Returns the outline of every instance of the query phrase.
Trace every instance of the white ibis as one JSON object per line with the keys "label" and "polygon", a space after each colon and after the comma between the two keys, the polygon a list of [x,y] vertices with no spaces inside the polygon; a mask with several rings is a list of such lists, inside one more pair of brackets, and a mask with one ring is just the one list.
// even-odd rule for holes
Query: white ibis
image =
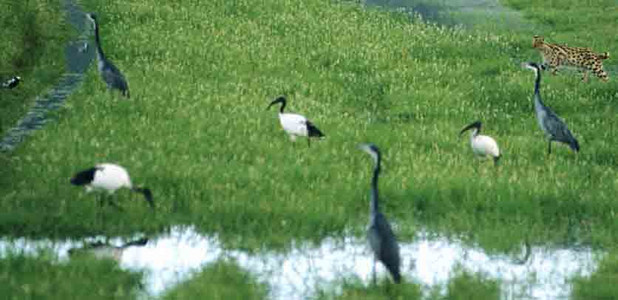
{"label": "white ibis", "polygon": [[283,128],[289,135],[292,141],[295,141],[297,136],[307,137],[308,145],[310,147],[310,141],[311,137],[318,138],[324,137],[324,135],[315,125],[302,115],[290,113],[285,113],[284,110],[287,102],[285,97],[281,96],[276,99],[269,104],[268,109],[274,104],[281,103],[279,112],[279,116],[280,122]]}
{"label": "white ibis", "polygon": [[474,154],[479,157],[482,158],[492,157],[495,165],[497,165],[501,156],[499,148],[495,140],[491,137],[484,135],[480,135],[482,124],[480,121],[476,121],[466,126],[466,127],[461,130],[460,135],[471,128],[472,130],[470,137],[470,144]]}
{"label": "white ibis", "polygon": [[102,164],[97,164],[96,166],[79,172],[70,180],[71,184],[79,186],[85,186],[87,192],[97,189],[106,191],[110,194],[121,188],[127,188],[134,192],[142,193],[149,206],[154,209],[153,197],[151,191],[147,188],[134,187],[131,182],[129,175],[125,168],[115,164],[104,163]]}

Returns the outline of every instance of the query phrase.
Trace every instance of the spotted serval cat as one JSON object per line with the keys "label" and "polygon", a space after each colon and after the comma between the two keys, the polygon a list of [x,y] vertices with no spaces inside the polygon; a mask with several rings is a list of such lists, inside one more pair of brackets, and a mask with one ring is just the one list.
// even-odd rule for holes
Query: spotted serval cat
{"label": "spotted serval cat", "polygon": [[542,36],[535,35],[533,38],[533,47],[537,49],[541,52],[543,59],[543,69],[552,69],[552,75],[555,75],[559,66],[564,65],[570,65],[578,67],[583,74],[582,81],[587,82],[588,78],[588,71],[591,71],[603,81],[607,82],[609,78],[607,73],[603,69],[602,60],[609,58],[609,52],[599,53],[595,53],[589,48],[575,47],[571,47],[564,45],[545,43]]}

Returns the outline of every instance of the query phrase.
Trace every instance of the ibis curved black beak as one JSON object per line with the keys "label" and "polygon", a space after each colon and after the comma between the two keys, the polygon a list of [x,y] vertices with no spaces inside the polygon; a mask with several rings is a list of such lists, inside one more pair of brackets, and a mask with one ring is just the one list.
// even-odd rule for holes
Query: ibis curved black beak
{"label": "ibis curved black beak", "polygon": [[475,128],[479,131],[480,131],[482,123],[480,121],[476,121],[468,125],[461,130],[459,135],[461,136],[464,132],[470,129]]}
{"label": "ibis curved black beak", "polygon": [[146,202],[148,202],[148,203],[152,210],[153,209],[155,208],[153,200],[153,197],[150,189],[146,188],[134,188],[133,190],[136,192],[143,194],[144,197]]}
{"label": "ibis curved black beak", "polygon": [[283,112],[286,105],[286,100],[285,96],[281,96],[279,97],[270,103],[267,109],[268,110],[271,106],[275,104],[280,103],[282,104],[280,108],[280,113],[284,113]]}

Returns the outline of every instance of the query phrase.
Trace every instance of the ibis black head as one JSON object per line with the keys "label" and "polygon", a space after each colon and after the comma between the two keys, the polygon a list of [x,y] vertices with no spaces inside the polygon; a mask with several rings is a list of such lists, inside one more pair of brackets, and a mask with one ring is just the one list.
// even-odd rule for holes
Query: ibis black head
{"label": "ibis black head", "polygon": [[73,185],[81,186],[84,185],[89,184],[94,180],[95,174],[98,169],[95,167],[79,172],[73,176],[70,181]]}
{"label": "ibis black head", "polygon": [[270,107],[276,104],[280,103],[282,104],[280,110],[281,114],[282,112],[283,114],[284,108],[286,105],[287,100],[286,99],[284,96],[281,96],[279,97],[270,103],[267,109],[270,109]]}
{"label": "ibis black head", "polygon": [[358,148],[366,152],[372,156],[372,157],[376,162],[380,160],[380,158],[381,154],[379,149],[375,144],[371,143],[367,143],[365,144],[361,144],[357,147],[360,147]]}
{"label": "ibis black head", "polygon": [[472,123],[463,128],[460,132],[460,136],[461,135],[466,131],[473,128],[477,129],[478,132],[480,132],[482,124],[481,121],[476,121]]}

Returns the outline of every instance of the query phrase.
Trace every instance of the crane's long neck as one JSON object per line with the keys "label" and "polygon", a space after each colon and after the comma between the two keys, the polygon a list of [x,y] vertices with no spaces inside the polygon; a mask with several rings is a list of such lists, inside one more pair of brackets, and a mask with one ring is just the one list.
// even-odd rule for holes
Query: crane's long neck
{"label": "crane's long neck", "polygon": [[541,99],[540,92],[541,71],[539,68],[538,68],[536,68],[535,77],[534,99],[535,108],[537,109],[543,106],[543,103]]}
{"label": "crane's long neck", "polygon": [[94,21],[95,39],[96,46],[97,52],[97,58],[101,61],[105,60],[105,56],[102,49],[100,41],[99,30],[98,22]]}
{"label": "crane's long neck", "polygon": [[371,185],[371,197],[370,210],[372,217],[375,213],[379,212],[378,193],[378,181],[380,170],[381,164],[381,160],[379,156],[378,157],[373,171],[373,175]]}

